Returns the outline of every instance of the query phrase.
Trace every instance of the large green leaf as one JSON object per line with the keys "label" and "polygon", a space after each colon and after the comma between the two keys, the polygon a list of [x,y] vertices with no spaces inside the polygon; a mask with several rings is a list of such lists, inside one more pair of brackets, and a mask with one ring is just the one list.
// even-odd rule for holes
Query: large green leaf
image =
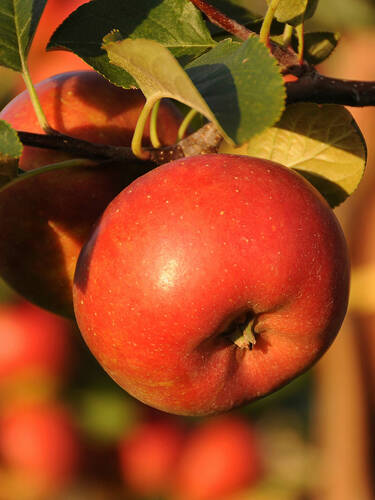
{"label": "large green leaf", "polygon": [[17,175],[18,164],[18,160],[21,156],[23,147],[19,139],[16,131],[8,123],[3,120],[0,120],[0,187],[6,184]]}
{"label": "large green leaf", "polygon": [[123,68],[110,64],[106,53],[102,48],[102,41],[105,35],[114,30],[119,30],[123,38],[138,38],[153,39],[169,49],[179,60],[183,64],[198,56],[215,45],[200,13],[189,0],[94,0],[78,8],[56,31],[49,42],[48,49],[63,48],[74,52],[114,83],[128,88],[136,83]]}
{"label": "large green leaf", "polygon": [[238,45],[227,40],[222,42],[219,46],[197,59],[186,68],[189,76],[205,99],[220,125],[236,144],[242,144],[255,134],[272,125],[279,119],[284,109],[285,91],[282,78],[278,66],[266,47],[259,41],[258,37],[251,37],[244,44]]}
{"label": "large green leaf", "polygon": [[288,106],[280,121],[276,125],[257,135],[240,148],[234,148],[226,144],[222,145],[220,152],[228,153],[243,154],[272,160],[294,169],[310,181],[319,190],[332,206],[336,206],[346,199],[357,187],[362,177],[366,162],[366,147],[362,136],[351,114],[343,106],[335,105],[318,105],[310,103],[299,103]]}
{"label": "large green leaf", "polygon": [[277,65],[263,44],[255,38],[250,38],[243,45],[227,39],[189,66],[186,73],[168,49],[154,41],[141,39],[137,40],[116,40],[116,36],[111,35],[105,39],[104,47],[107,51],[111,62],[124,68],[135,78],[146,97],[152,99],[167,97],[175,99],[195,109],[214,122],[228,142],[239,144],[247,140],[256,133],[273,124],[281,115],[284,105],[284,87]]}
{"label": "large green leaf", "polygon": [[26,57],[38,23],[47,0],[1,0],[0,5],[0,65],[21,72],[23,68],[23,61]]}

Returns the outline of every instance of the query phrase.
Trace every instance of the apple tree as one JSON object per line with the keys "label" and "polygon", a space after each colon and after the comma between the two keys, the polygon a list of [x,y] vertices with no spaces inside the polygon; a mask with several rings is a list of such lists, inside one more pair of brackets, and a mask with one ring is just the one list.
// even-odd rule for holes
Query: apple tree
{"label": "apple tree", "polygon": [[[55,29],[45,49],[49,55],[74,54],[90,68],[90,74],[62,76],[34,85],[30,49],[47,0],[5,0],[0,10],[0,65],[21,74],[27,91],[8,104],[0,114],[0,275],[18,292],[39,305],[63,315],[74,317],[72,292],[94,268],[92,249],[102,241],[91,229],[103,212],[103,227],[107,225],[106,207],[125,187],[128,199],[133,188],[154,177],[155,181],[146,185],[157,194],[167,177],[165,163],[192,166],[191,179],[176,182],[175,210],[200,186],[192,180],[196,163],[215,161],[210,171],[221,177],[217,164],[240,155],[252,170],[259,160],[265,169],[275,162],[287,168],[289,176],[299,178],[284,206],[299,195],[299,180],[316,194],[328,215],[323,218],[335,220],[334,210],[356,191],[363,177],[367,156],[365,140],[349,108],[375,105],[375,82],[326,76],[317,69],[341,43],[337,32],[310,30],[318,9],[318,0],[266,0],[261,15],[254,13],[260,2],[236,2],[229,0],[92,0],[81,4]],[[343,262],[334,272],[341,277],[332,287],[341,291],[331,298],[340,302],[340,307],[332,307],[329,325],[335,323],[334,332],[318,346],[315,355],[282,380],[282,384],[310,367],[327,349],[340,327],[347,304],[348,286],[345,251],[342,245],[333,260]],[[250,316],[245,309],[220,326],[237,346],[244,341],[249,357],[269,348],[260,340],[263,333],[252,326],[261,308],[258,298]],[[83,319],[80,303],[87,299],[80,289],[75,292],[75,308],[83,334],[91,348],[88,331],[96,336],[112,307],[108,285],[101,308],[84,311],[91,321]],[[292,300],[306,299],[305,311],[310,310],[310,318],[298,312],[302,330],[323,319],[331,299],[320,288],[320,316],[311,304],[319,294],[301,286]],[[309,237],[317,228],[309,225],[315,216],[297,203],[294,210],[305,217],[306,258],[311,260],[299,267],[308,276],[318,256],[309,251],[318,243]],[[116,380],[122,380],[115,371],[122,367],[121,348],[108,333],[108,324],[103,328],[112,345],[110,375]],[[150,235],[142,225],[135,253],[150,245]],[[326,247],[338,245],[334,228],[329,235],[325,230],[318,234]],[[250,208],[253,201],[252,215],[266,205],[256,200],[256,191],[248,190]],[[153,385],[167,385],[168,381],[158,377],[160,366],[147,361],[155,377]],[[281,363],[269,363],[270,370],[283,371],[292,356],[289,352]],[[105,366],[102,336],[93,349],[100,362]],[[158,328],[163,346],[163,332],[152,311],[148,318],[148,327]],[[162,246],[170,230],[164,228],[152,237]],[[143,207],[137,220],[136,204],[126,206],[136,223],[143,220]],[[119,276],[124,272],[110,250],[108,259]],[[214,404],[219,411],[241,403],[229,395],[227,405]],[[212,184],[201,179],[201,190],[207,195]],[[101,274],[92,271],[94,281],[109,273],[103,265]],[[180,406],[171,404],[161,408],[182,413]],[[333,268],[326,263],[320,267],[326,277]],[[251,401],[269,392],[253,390]],[[147,399],[138,387],[139,399],[154,403],[156,398]],[[233,244],[230,249],[234,259],[241,248]],[[308,351],[312,345],[307,342],[294,348]],[[228,233],[239,239],[247,235],[235,234],[228,222]],[[253,184],[261,183],[262,173],[258,173]],[[291,240],[285,240],[284,246],[291,252]],[[92,119],[90,108],[100,110]],[[212,206],[226,198],[211,199]],[[62,115],[56,118],[56,101]],[[275,250],[270,238],[267,249]],[[166,280],[175,271],[169,267]],[[121,384],[131,393],[131,384]],[[120,323],[111,317],[116,330]],[[80,262],[73,285],[78,257]],[[137,110],[130,116],[129,106]],[[109,221],[117,214],[112,210]]]}

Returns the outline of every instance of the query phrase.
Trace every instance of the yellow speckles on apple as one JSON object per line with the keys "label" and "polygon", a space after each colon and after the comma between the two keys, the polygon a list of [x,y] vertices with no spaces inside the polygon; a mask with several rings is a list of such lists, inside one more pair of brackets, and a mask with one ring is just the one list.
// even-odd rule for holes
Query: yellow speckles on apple
{"label": "yellow speckles on apple", "polygon": [[163,289],[167,289],[174,286],[175,281],[177,274],[178,267],[179,263],[178,263],[177,259],[170,259],[164,266],[161,271],[159,275],[158,283],[158,287]]}

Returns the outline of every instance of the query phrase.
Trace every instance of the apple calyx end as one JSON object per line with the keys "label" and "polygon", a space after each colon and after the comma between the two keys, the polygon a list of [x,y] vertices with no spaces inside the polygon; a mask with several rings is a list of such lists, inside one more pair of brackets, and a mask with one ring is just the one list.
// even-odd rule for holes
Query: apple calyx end
{"label": "apple calyx end", "polygon": [[245,322],[236,322],[233,329],[229,335],[230,340],[238,347],[242,349],[247,349],[252,350],[256,342],[256,338],[254,330],[255,322],[255,315],[250,315],[252,316],[247,315]]}

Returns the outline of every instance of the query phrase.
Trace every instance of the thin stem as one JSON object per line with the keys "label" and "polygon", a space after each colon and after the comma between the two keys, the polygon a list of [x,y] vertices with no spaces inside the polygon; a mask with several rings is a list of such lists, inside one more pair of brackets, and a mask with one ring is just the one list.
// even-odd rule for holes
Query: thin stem
{"label": "thin stem", "polygon": [[181,124],[178,131],[178,140],[179,140],[183,139],[189,126],[194,118],[198,113],[198,111],[194,109],[191,109],[187,114]]}
{"label": "thin stem", "polygon": [[31,170],[21,174],[14,178],[11,181],[0,188],[0,192],[4,191],[7,188],[25,180],[47,172],[68,168],[84,166],[96,166],[98,163],[92,160],[78,158],[80,159],[75,159],[67,160],[44,166]]}
{"label": "thin stem", "polygon": [[299,63],[301,64],[303,63],[304,51],[304,24],[302,23],[296,27],[296,31],[298,42],[298,55]]}
{"label": "thin stem", "polygon": [[198,9],[206,15],[210,22],[230,33],[240,39],[246,41],[250,36],[254,36],[257,34],[248,29],[234,20],[228,17],[223,13],[218,10],[213,6],[208,3],[204,0],[190,0]]}
{"label": "thin stem", "polygon": [[151,143],[154,148],[160,148],[161,146],[157,131],[157,118],[161,100],[159,99],[155,104],[152,109],[150,120],[150,137]]}
{"label": "thin stem", "polygon": [[133,154],[138,158],[147,160],[150,156],[150,153],[142,148],[142,140],[145,127],[148,117],[152,109],[159,97],[155,97],[151,98],[147,98],[146,102],[139,116],[135,129],[132,140],[131,147]]}
{"label": "thin stem", "polygon": [[29,93],[31,101],[39,123],[42,129],[46,133],[52,133],[53,130],[48,123],[47,119],[43,110],[37,94],[29,72],[27,64],[23,57],[21,57],[22,69],[22,74],[26,87],[26,88]]}
{"label": "thin stem", "polygon": [[285,47],[289,47],[291,43],[293,32],[293,26],[288,24],[286,24],[284,29],[283,36],[283,46]]}
{"label": "thin stem", "polygon": [[276,10],[280,1],[281,0],[271,0],[262,24],[259,36],[261,42],[268,46],[269,44],[269,38],[271,26],[274,16]]}

